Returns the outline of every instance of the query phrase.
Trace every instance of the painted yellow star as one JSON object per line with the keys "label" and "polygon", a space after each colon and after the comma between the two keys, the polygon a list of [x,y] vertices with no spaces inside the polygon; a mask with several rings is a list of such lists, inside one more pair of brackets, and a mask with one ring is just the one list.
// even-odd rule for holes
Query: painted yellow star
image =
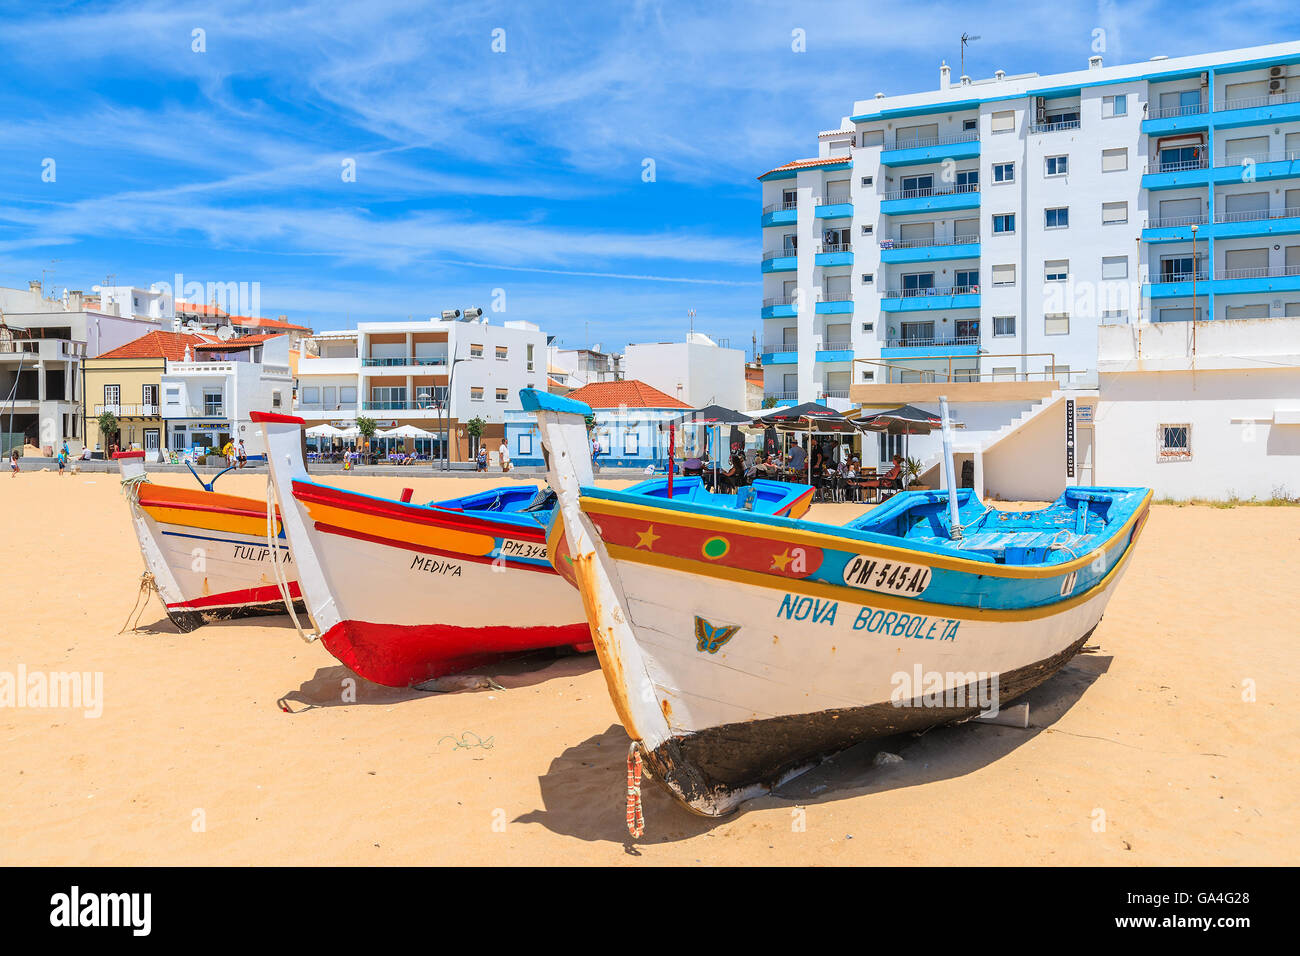
{"label": "painted yellow star", "polygon": [[654,527],[651,523],[644,532],[637,532],[638,540],[634,547],[639,548],[645,547],[648,550],[653,550],[653,542],[662,536],[654,534]]}
{"label": "painted yellow star", "polygon": [[791,558],[788,548],[780,554],[772,555],[772,569],[784,572]]}

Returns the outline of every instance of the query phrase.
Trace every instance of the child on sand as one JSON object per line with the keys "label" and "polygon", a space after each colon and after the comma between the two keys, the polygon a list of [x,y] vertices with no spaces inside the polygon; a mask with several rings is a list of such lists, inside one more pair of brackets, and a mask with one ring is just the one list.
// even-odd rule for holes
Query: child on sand
{"label": "child on sand", "polygon": [[11,449],[10,461],[11,467],[11,477],[17,478],[19,471],[19,455],[17,449]]}

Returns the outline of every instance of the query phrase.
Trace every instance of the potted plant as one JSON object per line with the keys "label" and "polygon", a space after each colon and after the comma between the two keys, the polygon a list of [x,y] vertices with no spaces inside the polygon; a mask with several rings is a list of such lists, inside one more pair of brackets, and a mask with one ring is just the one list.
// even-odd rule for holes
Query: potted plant
{"label": "potted plant", "polygon": [[374,419],[366,416],[357,416],[355,420],[357,429],[361,436],[365,441],[367,452],[371,448],[372,440],[376,430],[376,423]]}
{"label": "potted plant", "polygon": [[480,416],[476,416],[466,422],[466,430],[471,440],[470,445],[470,455],[471,459],[477,457],[478,449],[483,432],[487,423]]}
{"label": "potted plant", "polygon": [[919,459],[915,457],[908,457],[903,460],[902,473],[905,482],[904,486],[906,490],[928,490],[930,486],[918,483],[922,470],[922,465]]}

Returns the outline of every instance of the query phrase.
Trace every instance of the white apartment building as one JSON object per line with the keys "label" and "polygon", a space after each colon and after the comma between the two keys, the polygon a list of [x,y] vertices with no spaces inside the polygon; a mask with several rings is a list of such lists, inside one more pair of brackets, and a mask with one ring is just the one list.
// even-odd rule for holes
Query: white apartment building
{"label": "white apartment building", "polygon": [[[163,328],[163,323],[151,319],[119,317],[81,308],[79,293],[68,303],[79,307],[74,310],[44,307],[28,312],[6,312],[0,316],[0,443],[5,450],[25,442],[53,451],[66,442],[74,455],[81,452],[85,435],[82,362],[112,350],[153,330]],[[16,296],[18,304],[35,299],[47,304],[59,301],[41,298],[40,282],[33,282],[28,296]]]}
{"label": "white apartment building", "polygon": [[[1031,423],[1045,429],[1064,403],[1096,407],[1099,328],[1117,324],[1300,316],[1300,43],[1292,42],[1233,51],[1107,67],[1097,55],[1075,73],[952,79],[944,64],[937,91],[860,100],[838,128],[818,134],[818,156],[788,163],[762,175],[763,361],[769,402],[813,401],[878,408],[910,401],[930,405],[945,391],[970,430],[966,442],[978,453]],[[933,462],[933,441],[912,439],[912,453]],[[1079,468],[1067,479],[1064,453],[1053,467],[1064,484],[1080,481]]]}
{"label": "white apartment building", "polygon": [[[298,366],[297,413],[311,424],[327,423],[347,428],[360,414],[375,419],[383,429],[408,424],[436,434],[450,425],[452,460],[465,458],[470,450],[464,423],[478,417],[486,423],[482,436],[492,449],[504,434],[505,410],[519,407],[518,393],[521,388],[547,388],[547,337],[535,324],[516,320],[493,326],[482,313],[469,319],[434,317],[424,321],[359,323],[355,330],[318,333],[303,340]],[[438,442],[431,443],[434,455],[442,451]]]}
{"label": "white apartment building", "polygon": [[627,379],[642,381],[694,408],[717,404],[732,409],[741,410],[746,409],[745,352],[722,346],[706,335],[692,331],[684,342],[628,344],[625,350],[623,364]]}
{"label": "white apartment building", "polygon": [[563,349],[552,343],[548,343],[548,367],[558,381],[568,388],[576,389],[595,382],[620,381],[624,379],[623,363],[624,355],[617,353],[604,351],[599,343],[589,348],[573,349]]}
{"label": "white apartment building", "polygon": [[155,285],[148,289],[130,286],[109,286],[105,285],[92,287],[100,296],[100,311],[107,314],[136,318],[146,318],[171,322],[175,316],[175,305],[171,291]]}
{"label": "white apartment building", "polygon": [[241,336],[194,346],[190,357],[179,361],[168,359],[160,382],[162,418],[167,432],[166,447],[174,452],[206,447],[220,449],[228,439],[243,441],[249,458],[263,458],[266,449],[258,428],[251,422],[250,411],[288,412],[292,403],[292,378],[289,362],[290,336],[283,334],[267,336]]}

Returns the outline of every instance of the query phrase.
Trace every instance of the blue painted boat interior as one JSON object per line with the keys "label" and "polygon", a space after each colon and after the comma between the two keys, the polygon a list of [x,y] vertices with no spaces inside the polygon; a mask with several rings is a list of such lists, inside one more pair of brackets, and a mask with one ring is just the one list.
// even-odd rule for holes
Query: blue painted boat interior
{"label": "blue painted boat interior", "polygon": [[981,501],[971,489],[961,489],[957,492],[959,521],[963,531],[962,539],[952,541],[948,494],[942,491],[918,491],[899,494],[844,526],[848,528],[890,536],[909,545],[915,543],[988,558],[997,563],[1016,565],[1051,565],[1091,552],[1108,540],[1135,512],[1148,492],[1147,488],[1071,487],[1046,508],[1029,511],[996,510]]}
{"label": "blue painted boat interior", "polygon": [[[813,489],[810,485],[759,479],[754,480],[751,485],[731,493],[716,493],[708,490],[700,476],[674,477],[672,487],[671,500],[676,503],[685,503],[719,509],[746,511],[761,514],[774,514],[794,503],[797,499]],[[649,479],[623,490],[623,494],[654,498],[665,501],[669,499],[668,476],[662,476]]]}

